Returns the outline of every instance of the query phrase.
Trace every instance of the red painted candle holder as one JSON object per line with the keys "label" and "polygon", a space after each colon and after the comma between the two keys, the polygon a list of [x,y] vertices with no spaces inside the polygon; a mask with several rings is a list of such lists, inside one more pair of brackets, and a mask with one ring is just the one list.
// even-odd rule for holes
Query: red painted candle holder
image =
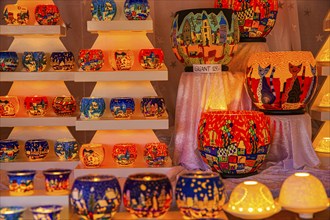
{"label": "red painted candle holder", "polygon": [[164,54],[162,50],[158,48],[153,48],[155,49],[141,49],[139,53],[139,61],[141,66],[145,69],[159,69],[163,66],[164,62]]}
{"label": "red painted candle holder", "polygon": [[82,49],[81,51],[80,49],[78,64],[79,62],[79,67],[84,71],[95,71],[99,70],[103,67],[104,63],[104,55],[102,50],[98,49]]}
{"label": "red painted candle holder", "polygon": [[163,166],[167,162],[169,155],[168,148],[166,144],[164,143],[148,143],[145,145],[144,152],[144,158],[146,163],[150,166]]}
{"label": "red painted candle holder", "polygon": [[58,96],[53,99],[52,106],[54,111],[56,115],[63,116],[71,115],[76,111],[77,105],[76,107],[76,102],[73,96],[66,96],[62,95],[64,96]]}
{"label": "red painted candle holder", "polygon": [[135,144],[131,143],[119,143],[121,144],[116,144],[113,146],[112,155],[113,158],[116,163],[123,166],[130,165],[134,163],[137,157],[137,148]]}
{"label": "red painted candle holder", "polygon": [[60,15],[58,7],[55,5],[47,5],[41,4],[43,5],[37,5],[35,9],[35,18],[37,22],[41,25],[56,25],[58,22],[60,18]]}
{"label": "red painted candle holder", "polygon": [[48,107],[48,100],[46,96],[29,96],[24,99],[24,104],[26,111],[29,116],[43,116],[46,114]]}

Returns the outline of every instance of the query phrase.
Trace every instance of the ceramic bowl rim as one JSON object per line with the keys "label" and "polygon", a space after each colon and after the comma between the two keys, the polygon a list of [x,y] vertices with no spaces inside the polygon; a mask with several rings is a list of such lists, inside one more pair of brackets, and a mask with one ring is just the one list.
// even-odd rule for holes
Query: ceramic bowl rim
{"label": "ceramic bowl rim", "polygon": [[[26,209],[25,207],[21,206],[4,206],[0,207],[0,214],[3,215],[10,215],[20,213],[25,211]],[[1,210],[5,208],[10,209],[14,208],[17,209],[12,212],[14,213],[1,213]]]}
{"label": "ceramic bowl rim", "polygon": [[[63,210],[63,206],[61,205],[41,205],[37,206],[34,206],[29,208],[29,209],[33,214],[40,213],[44,214],[53,213],[59,212]],[[41,208],[47,209],[44,207],[49,207],[47,208],[52,210],[46,211],[36,211],[36,209]]]}
{"label": "ceramic bowl rim", "polygon": [[113,175],[106,174],[102,175],[94,174],[89,174],[91,175],[87,175],[81,176],[76,178],[75,181],[84,182],[95,182],[93,183],[108,181],[116,180],[117,178]]}
{"label": "ceramic bowl rim", "polygon": [[219,178],[220,180],[220,174],[215,172],[210,172],[194,171],[189,171],[189,172],[181,174],[179,177],[187,179],[196,179],[213,178]]}
{"label": "ceramic bowl rim", "polygon": [[36,170],[9,170],[11,171],[7,171],[7,175],[10,176],[25,176],[34,175],[36,174]]}
{"label": "ceramic bowl rim", "polygon": [[46,177],[46,175],[56,176],[69,174],[70,175],[72,171],[73,170],[68,169],[52,168],[53,169],[48,169],[43,171],[43,173]]}
{"label": "ceramic bowl rim", "polygon": [[[168,180],[168,178],[165,174],[159,173],[145,172],[147,173],[138,173],[132,174],[127,177],[127,180],[136,181],[149,182],[153,181]],[[153,178],[148,179],[144,179],[144,177],[146,177],[149,176]]]}

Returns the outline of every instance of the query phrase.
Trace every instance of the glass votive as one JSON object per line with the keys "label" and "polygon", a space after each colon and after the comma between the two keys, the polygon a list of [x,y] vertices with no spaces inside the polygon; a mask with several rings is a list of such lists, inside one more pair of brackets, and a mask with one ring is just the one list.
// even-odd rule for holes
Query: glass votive
{"label": "glass votive", "polygon": [[7,174],[9,178],[9,191],[10,195],[16,195],[14,196],[25,195],[32,195],[34,192],[34,184],[33,180],[36,173],[36,171],[34,170],[14,170],[12,171],[8,171]]}
{"label": "glass votive", "polygon": [[118,211],[120,206],[121,200],[121,189],[117,178],[111,175],[89,175],[76,178],[73,184],[69,200],[74,209],[74,212],[78,215],[80,219],[111,219]]}
{"label": "glass votive", "polygon": [[45,176],[45,188],[47,193],[50,194],[55,194],[57,195],[66,194],[68,193],[69,185],[69,178],[71,171],[72,170],[66,169],[49,169],[43,171],[43,175]]}
{"label": "glass votive", "polygon": [[38,52],[24,52],[22,58],[22,63],[24,68],[29,72],[40,72],[44,71],[47,65],[47,57],[45,53],[41,51],[36,51]]}
{"label": "glass votive", "polygon": [[19,100],[17,96],[0,96],[0,117],[12,117],[14,116],[18,113],[19,109]]}
{"label": "glass votive", "polygon": [[157,143],[147,143],[144,148],[144,159],[146,163],[150,166],[163,166],[167,162],[169,155],[168,148],[166,144],[165,143],[161,143],[155,142]]}
{"label": "glass votive", "polygon": [[74,68],[75,64],[74,54],[71,52],[52,52],[50,59],[50,64],[54,71],[70,71]]}
{"label": "glass votive", "polygon": [[117,50],[111,51],[110,58],[110,62],[114,70],[130,70],[132,67],[134,63],[134,55],[133,51],[129,50],[124,50],[121,49]]}
{"label": "glass votive", "polygon": [[61,116],[66,116],[71,115],[74,113],[75,113],[77,106],[76,107],[76,102],[73,96],[68,96],[62,95],[64,96],[58,96],[53,99],[52,106],[54,111],[56,115]]}
{"label": "glass votive", "polygon": [[35,18],[37,22],[41,25],[56,25],[58,22],[60,18],[60,15],[58,7],[56,5],[50,4],[49,5],[41,4],[42,5],[37,5],[35,8]]}
{"label": "glass votive", "polygon": [[180,175],[177,181],[175,191],[176,202],[178,207],[183,215],[188,218],[203,219],[209,219],[218,218],[221,212],[223,204],[225,203],[226,198],[224,190],[224,185],[218,173],[193,172],[189,172],[184,174]]}
{"label": "glass votive", "polygon": [[103,67],[104,63],[104,55],[102,50],[98,49],[81,49],[79,53],[79,58],[78,63],[80,68],[84,71],[95,71],[99,70]]}
{"label": "glass votive", "polygon": [[98,119],[104,114],[105,108],[105,101],[103,98],[97,97],[84,97],[81,99],[80,106],[80,118],[85,119]]}
{"label": "glass votive", "polygon": [[25,208],[21,206],[7,206],[5,207],[1,207],[0,210],[0,219],[7,220],[23,220],[22,215],[26,209],[27,208]]}
{"label": "glass votive", "polygon": [[137,157],[137,147],[135,144],[131,143],[121,143],[113,145],[112,156],[115,162],[120,165],[127,166],[125,165],[130,165],[134,163]]}
{"label": "glass votive", "polygon": [[108,21],[113,20],[114,16],[115,17],[117,10],[116,4],[114,0],[92,0],[91,5],[91,10],[92,18],[93,20],[102,21]]}
{"label": "glass votive", "polygon": [[49,145],[46,139],[32,139],[31,140],[27,140],[25,143],[25,153],[28,159],[33,160],[39,160],[43,159],[48,155],[49,151]]}
{"label": "glass votive", "polygon": [[141,66],[145,69],[160,69],[164,64],[164,55],[162,50],[158,48],[153,48],[155,49],[141,49],[139,53],[139,61]]}
{"label": "glass votive", "polygon": [[123,194],[123,202],[126,209],[129,213],[133,214],[139,218],[156,218],[161,216],[165,214],[169,209],[171,205],[172,199],[172,187],[170,182],[167,176],[163,174],[145,173],[135,174],[129,176],[126,180],[124,185]]}
{"label": "glass votive", "polygon": [[0,51],[0,72],[14,72],[18,66],[19,60],[18,56],[16,52],[6,51]]}
{"label": "glass votive", "polygon": [[43,116],[46,114],[48,107],[48,100],[46,96],[27,96],[24,100],[24,106],[28,115],[31,116]]}
{"label": "glass votive", "polygon": [[326,93],[326,94],[322,96],[321,103],[320,101],[319,107],[323,107],[330,108],[330,93]]}
{"label": "glass votive", "polygon": [[28,23],[29,19],[29,11],[27,7],[22,5],[14,4],[10,4],[6,5],[3,12],[4,20],[5,20],[7,24],[12,25],[10,24],[17,25],[24,25]]}
{"label": "glass votive", "polygon": [[146,20],[150,13],[150,8],[148,0],[126,0],[124,4],[124,11],[125,15],[128,20]]}
{"label": "glass votive", "polygon": [[146,118],[153,118],[162,117],[162,116],[165,112],[166,111],[164,98],[160,97],[153,96],[149,96],[147,97],[143,97],[141,101],[141,111]]}
{"label": "glass votive", "polygon": [[60,205],[43,205],[41,206],[34,206],[30,208],[31,213],[32,212],[34,220],[57,220],[61,219],[60,216],[60,212],[62,211],[63,207]]}
{"label": "glass votive", "polygon": [[87,168],[91,168],[100,167],[104,159],[105,155],[105,150],[102,144],[99,144],[92,143],[88,144],[83,144],[80,149],[79,151],[79,155],[81,163]]}
{"label": "glass votive", "polygon": [[19,144],[17,140],[5,139],[1,140],[0,141],[0,162],[7,162],[14,161],[16,158],[19,152]]}
{"label": "glass votive", "polygon": [[61,160],[71,160],[75,159],[79,152],[79,145],[77,141],[73,138],[60,138],[62,139],[57,139],[54,145],[54,150],[57,157]]}
{"label": "glass votive", "polygon": [[110,108],[111,112],[115,119],[125,119],[130,118],[131,114],[132,116],[135,110],[135,103],[133,98],[127,97],[114,97],[116,98],[112,98],[110,102]]}

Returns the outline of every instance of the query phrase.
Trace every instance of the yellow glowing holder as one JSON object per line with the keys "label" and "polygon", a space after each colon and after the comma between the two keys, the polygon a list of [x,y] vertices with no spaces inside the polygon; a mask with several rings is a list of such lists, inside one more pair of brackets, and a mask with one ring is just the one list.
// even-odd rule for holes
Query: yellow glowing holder
{"label": "yellow glowing holder", "polygon": [[277,213],[281,210],[281,206],[276,202],[275,202],[271,193],[267,186],[263,184],[256,181],[245,181],[236,186],[232,192],[228,203],[223,206],[223,209],[227,212],[237,217],[245,219],[262,219],[267,218]]}

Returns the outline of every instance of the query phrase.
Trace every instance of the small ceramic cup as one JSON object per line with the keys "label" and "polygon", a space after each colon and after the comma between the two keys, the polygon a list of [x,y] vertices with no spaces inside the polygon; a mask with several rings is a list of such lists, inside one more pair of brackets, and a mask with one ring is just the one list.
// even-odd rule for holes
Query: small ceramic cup
{"label": "small ceramic cup", "polygon": [[161,166],[165,165],[168,159],[169,155],[168,148],[166,144],[164,143],[154,142],[156,143],[147,143],[144,148],[144,159],[146,163],[150,166]]}
{"label": "small ceramic cup", "polygon": [[28,23],[29,19],[29,11],[27,7],[22,5],[14,4],[9,4],[5,6],[3,13],[4,19],[8,25],[25,25]]}
{"label": "small ceramic cup", "polygon": [[3,139],[5,140],[0,140],[0,162],[10,162],[15,160],[19,152],[19,143],[17,140]]}
{"label": "small ceramic cup", "polygon": [[18,113],[19,109],[19,100],[17,96],[0,96],[0,117],[13,117]]}
{"label": "small ceramic cup", "polygon": [[47,57],[45,53],[41,51],[36,51],[38,52],[24,52],[22,58],[22,63],[24,68],[29,72],[40,72],[44,71],[47,65]]}
{"label": "small ceramic cup", "polygon": [[115,17],[117,10],[116,4],[114,0],[92,0],[91,5],[91,9],[92,19],[98,21],[111,21]]}
{"label": "small ceramic cup", "polygon": [[104,55],[102,50],[98,49],[82,49],[81,51],[80,49],[78,64],[79,62],[79,67],[84,71],[97,71],[99,70],[103,67],[104,63]]}
{"label": "small ceramic cup", "polygon": [[121,143],[113,145],[112,156],[115,162],[119,165],[125,166],[130,165],[132,165],[135,161],[137,157],[137,147],[135,144],[131,143]]}
{"label": "small ceramic cup", "polygon": [[105,155],[105,150],[102,144],[97,144],[92,143],[88,144],[83,144],[80,149],[79,151],[79,155],[81,163],[87,168],[91,168],[100,167],[104,159]]}
{"label": "small ceramic cup", "polygon": [[141,49],[139,53],[139,61],[141,66],[145,69],[160,69],[164,64],[164,55],[162,50],[158,48],[153,48],[155,49]]}
{"label": "small ceramic cup", "polygon": [[162,116],[165,112],[166,111],[164,98],[160,97],[153,96],[149,96],[147,97],[143,97],[141,101],[141,111],[146,118],[153,118],[162,117]]}
{"label": "small ceramic cup", "polygon": [[69,178],[71,171],[72,170],[66,169],[50,169],[42,171],[44,176],[45,176],[45,188],[47,193],[49,194],[56,195],[60,195],[67,194],[69,193],[68,188],[69,190]]}
{"label": "small ceramic cup", "polygon": [[36,173],[36,171],[34,170],[14,170],[12,171],[8,171],[7,174],[9,178],[9,191],[10,195],[19,196],[26,195],[30,195],[34,193],[34,182],[33,180]]}
{"label": "small ceramic cup", "polygon": [[81,112],[80,118],[85,119],[99,119],[104,114],[105,108],[105,101],[103,98],[97,97],[84,97],[81,99],[80,106],[80,114]]}
{"label": "small ceramic cup", "polygon": [[21,206],[5,206],[0,208],[0,219],[9,220],[23,220],[22,215],[26,209],[27,208],[25,208]]}
{"label": "small ceramic cup", "polygon": [[133,98],[127,97],[114,97],[116,98],[112,98],[110,102],[110,109],[113,116],[117,119],[125,119],[130,118],[131,114],[132,116],[135,110],[135,103]]}
{"label": "small ceramic cup", "polygon": [[148,0],[126,0],[124,4],[124,11],[125,15],[128,20],[146,20],[150,13],[150,8]]}
{"label": "small ceramic cup", "polygon": [[28,115],[31,116],[43,116],[46,114],[48,107],[48,100],[46,96],[27,96],[24,100],[24,106]]}
{"label": "small ceramic cup", "polygon": [[57,220],[61,219],[60,216],[60,212],[62,211],[63,207],[60,205],[43,205],[41,206],[34,206],[30,208],[31,213],[32,212],[34,220]]}
{"label": "small ceramic cup", "polygon": [[114,70],[130,70],[132,67],[134,63],[134,55],[133,51],[129,50],[115,50],[111,52],[110,57],[110,62]]}
{"label": "small ceramic cup", "polygon": [[32,139],[31,140],[27,140],[25,143],[25,153],[28,159],[33,160],[41,160],[45,158],[48,155],[49,151],[49,145],[46,139]]}
{"label": "small ceramic cup", "polygon": [[60,18],[60,15],[58,7],[55,5],[50,5],[40,4],[42,5],[37,5],[35,8],[35,18],[37,22],[41,25],[56,25],[58,22]]}
{"label": "small ceramic cup", "polygon": [[56,140],[56,141],[54,145],[54,150],[57,157],[61,160],[72,160],[76,158],[79,152],[79,145],[77,141],[73,138],[64,138]]}
{"label": "small ceramic cup", "polygon": [[58,96],[53,99],[52,106],[54,111],[56,115],[61,116],[68,116],[74,114],[76,110],[77,106],[76,107],[76,102],[73,96],[68,96],[64,95],[62,96]]}
{"label": "small ceramic cup", "polygon": [[74,68],[75,64],[74,54],[71,52],[53,52],[50,57],[50,64],[54,71],[70,71]]}
{"label": "small ceramic cup", "polygon": [[0,51],[0,72],[14,72],[16,69],[19,63],[19,59],[17,54],[16,52],[8,51]]}

